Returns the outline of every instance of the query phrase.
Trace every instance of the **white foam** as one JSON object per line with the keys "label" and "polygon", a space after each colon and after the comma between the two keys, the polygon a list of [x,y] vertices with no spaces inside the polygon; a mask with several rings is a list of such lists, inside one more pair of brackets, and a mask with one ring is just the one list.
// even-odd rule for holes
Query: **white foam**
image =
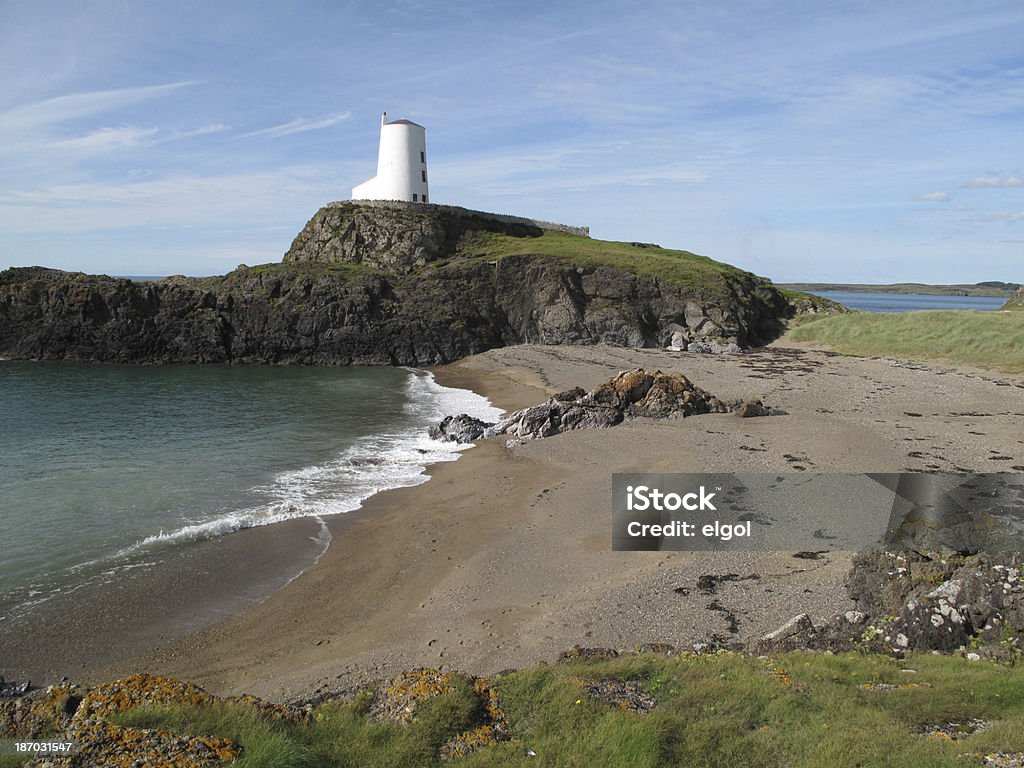
{"label": "white foam", "polygon": [[424,473],[429,464],[456,460],[460,452],[473,446],[432,440],[426,429],[448,415],[467,414],[486,421],[496,421],[502,412],[483,397],[467,390],[447,388],[436,383],[431,373],[406,368],[410,374],[406,387],[407,400],[404,410],[408,420],[404,426],[393,431],[364,436],[329,462],[279,473],[272,482],[253,490],[267,499],[264,505],[232,512],[151,535],[117,553],[116,557],[122,557],[151,546],[212,538],[245,529],[301,518],[321,518],[357,510],[370,497],[384,490],[419,485],[429,479]]}

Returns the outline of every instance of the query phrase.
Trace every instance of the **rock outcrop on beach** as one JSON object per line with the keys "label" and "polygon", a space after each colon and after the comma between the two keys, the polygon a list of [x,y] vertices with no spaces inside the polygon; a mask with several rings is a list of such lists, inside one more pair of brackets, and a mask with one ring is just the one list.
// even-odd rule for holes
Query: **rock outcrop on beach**
{"label": "rock outcrop on beach", "polygon": [[717,398],[696,386],[679,372],[668,374],[635,369],[620,373],[589,392],[576,388],[553,396],[543,404],[514,412],[501,420],[495,428],[495,432],[521,439],[541,438],[577,429],[612,427],[628,419],[645,418],[679,418],[703,413],[728,412],[728,407]]}
{"label": "rock outcrop on beach", "polygon": [[571,228],[432,205],[406,206],[336,203],[322,209],[299,234],[281,264],[239,268],[223,277],[197,278],[173,277],[147,283],[36,267],[10,269],[0,273],[0,357],[15,359],[64,359],[125,362],[244,362],[309,364],[441,364],[496,347],[522,343],[587,344],[727,350],[763,343],[779,334],[782,319],[794,311],[787,299],[764,278],[690,254],[593,241]]}
{"label": "rock outcrop on beach", "polygon": [[579,429],[612,427],[627,420],[643,418],[682,418],[699,414],[735,412],[742,417],[784,415],[783,411],[767,407],[760,400],[724,402],[695,385],[678,371],[667,374],[658,371],[652,372],[640,368],[620,373],[588,392],[578,387],[556,394],[543,403],[513,412],[496,423],[488,423],[467,415],[449,416],[428,430],[431,438],[466,444],[482,437],[506,435],[518,440],[536,439]]}

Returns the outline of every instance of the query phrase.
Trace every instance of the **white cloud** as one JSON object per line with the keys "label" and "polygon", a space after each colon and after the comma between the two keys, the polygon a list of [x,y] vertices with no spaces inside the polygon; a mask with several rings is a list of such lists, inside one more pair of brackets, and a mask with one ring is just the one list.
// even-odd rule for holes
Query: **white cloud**
{"label": "white cloud", "polygon": [[999,212],[993,213],[982,214],[975,217],[975,221],[1012,224],[1020,222],[1024,222],[1024,212]]}
{"label": "white cloud", "polygon": [[39,130],[71,120],[108,111],[162,95],[195,84],[194,80],[160,85],[74,93],[21,105],[0,113],[0,133],[22,133]]}
{"label": "white cloud", "polygon": [[993,188],[1024,187],[1024,179],[1017,176],[1009,176],[1005,177],[993,174],[990,174],[972,179],[965,183],[964,187],[971,188]]}
{"label": "white cloud", "polygon": [[172,132],[160,138],[159,142],[180,140],[222,132],[227,130],[229,126],[219,123],[202,126],[193,130]]}
{"label": "white cloud", "polygon": [[193,80],[163,85],[81,92],[28,103],[0,112],[0,155],[12,159],[8,167],[32,168],[32,175],[38,178],[46,168],[67,173],[67,162],[162,143],[197,137],[226,130],[226,126],[220,123],[212,123],[188,130],[142,126],[128,121],[118,125],[95,125],[95,117],[104,113],[131,107],[143,101],[159,97],[193,84]]}
{"label": "white cloud", "polygon": [[931,193],[924,194],[915,199],[920,201],[933,202],[948,202],[951,198],[949,194],[945,192],[933,192]]}
{"label": "white cloud", "polygon": [[135,126],[122,126],[118,127],[104,127],[83,136],[55,141],[49,143],[49,148],[58,150],[65,149],[90,153],[117,150],[139,145],[155,137],[159,130],[155,128],[143,128]]}
{"label": "white cloud", "polygon": [[38,231],[39,221],[50,221],[51,233],[63,236],[91,231],[168,226],[178,228],[215,225],[241,221],[290,219],[289,207],[296,206],[300,211],[295,220],[308,216],[308,211],[328,200],[344,197],[348,190],[339,187],[335,180],[351,175],[349,169],[327,168],[320,166],[294,166],[266,171],[204,176],[191,174],[160,178],[144,175],[125,182],[103,182],[54,185],[0,192],[0,230],[9,233],[30,233]]}
{"label": "white cloud", "polygon": [[351,115],[350,111],[313,119],[297,118],[287,123],[243,134],[239,138],[263,136],[276,138],[309,131],[316,130],[331,126],[348,119]]}

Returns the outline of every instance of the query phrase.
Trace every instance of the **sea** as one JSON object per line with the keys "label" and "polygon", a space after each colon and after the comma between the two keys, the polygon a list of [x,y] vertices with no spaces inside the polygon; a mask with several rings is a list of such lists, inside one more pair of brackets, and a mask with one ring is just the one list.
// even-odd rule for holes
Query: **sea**
{"label": "sea", "polygon": [[[467,413],[492,422],[501,412],[475,393],[439,386],[429,373],[408,368],[372,367],[305,367],[190,365],[139,366],[108,364],[0,361],[0,621],[17,618],[80,591],[154,567],[184,549],[247,529],[304,517],[318,522],[356,510],[369,496],[384,490],[423,483],[428,464],[456,459],[466,447],[430,440],[426,428],[450,414]],[[850,307],[879,313],[930,309],[999,309],[1003,299],[922,295],[819,292]]]}
{"label": "sea", "polygon": [[999,310],[1006,301],[1006,298],[994,297],[960,296],[913,294],[879,293],[835,291],[810,291],[810,293],[836,301],[852,309],[870,312],[904,312],[924,310]]}
{"label": "sea", "polygon": [[415,369],[382,367],[142,366],[106,364],[0,361],[0,620],[15,618],[37,607],[136,568],[152,567],[171,551],[246,529],[298,518],[322,521],[355,510],[375,492],[423,483],[428,464],[456,459],[467,446],[430,440],[426,428],[450,414],[467,413],[492,422],[501,412],[476,393],[440,386],[429,373]]}

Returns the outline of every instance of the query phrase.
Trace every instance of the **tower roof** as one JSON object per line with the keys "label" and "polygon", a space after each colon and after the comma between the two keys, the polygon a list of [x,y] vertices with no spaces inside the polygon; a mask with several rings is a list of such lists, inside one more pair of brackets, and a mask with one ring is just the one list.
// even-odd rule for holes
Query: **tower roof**
{"label": "tower roof", "polygon": [[411,121],[406,119],[400,119],[392,121],[386,122],[385,125],[410,125],[423,128],[424,127]]}

